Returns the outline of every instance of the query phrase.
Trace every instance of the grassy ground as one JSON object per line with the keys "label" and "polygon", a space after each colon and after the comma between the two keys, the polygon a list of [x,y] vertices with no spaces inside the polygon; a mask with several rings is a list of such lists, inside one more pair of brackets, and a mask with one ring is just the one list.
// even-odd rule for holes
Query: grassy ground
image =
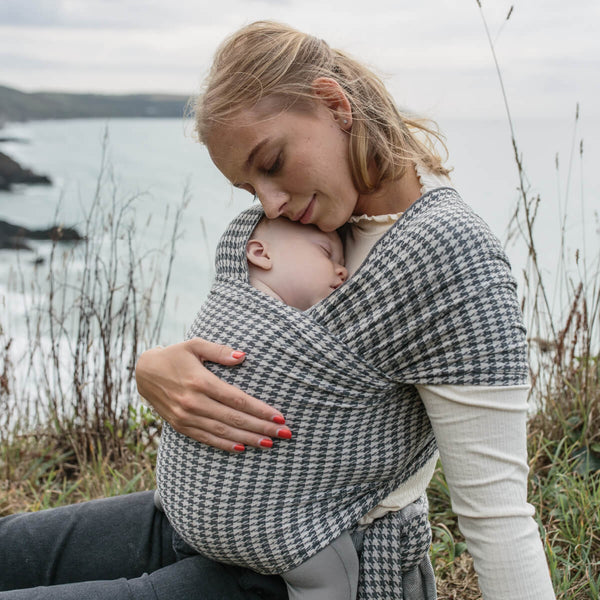
{"label": "grassy ground", "polygon": [[[544,545],[557,598],[567,600],[598,600],[600,587],[600,467],[597,443],[592,442],[595,452],[584,442],[577,409],[570,412],[568,430],[564,430],[552,417],[543,412],[533,416],[529,424],[529,444],[530,468],[529,499],[536,509],[536,516]],[[440,599],[467,600],[481,598],[477,585],[477,579],[463,539],[458,530],[455,517],[449,508],[449,497],[442,469],[438,467],[428,492],[431,506],[431,517],[434,533],[432,555],[437,574]],[[597,440],[600,430],[600,389],[596,387],[594,400],[590,404],[590,420],[588,432]]]}
{"label": "grassy ground", "polygon": [[[531,418],[529,438],[531,474],[530,479],[530,500],[535,507],[558,599],[571,600],[598,600],[600,585],[600,473],[597,456],[591,448],[597,448],[600,425],[600,388],[596,387],[590,403],[586,408],[587,423],[583,424],[577,395],[561,398],[568,420],[558,422],[551,414],[540,412]],[[33,511],[91,499],[150,489],[154,486],[153,468],[155,463],[159,424],[147,408],[132,412],[126,435],[111,447],[90,441],[87,435],[66,430],[59,434],[49,428],[16,437],[11,443],[2,444],[0,454],[0,516],[21,511]],[[437,574],[440,600],[470,600],[481,598],[471,560],[450,508],[448,492],[442,469],[438,467],[429,489],[434,537],[432,556]],[[80,446],[83,442],[88,446],[84,460]],[[595,361],[596,377],[599,362]]]}
{"label": "grassy ground", "polygon": [[[29,354],[16,361],[9,337],[0,329],[0,515],[43,509],[101,497],[151,489],[160,425],[151,411],[138,401],[133,380],[132,355],[123,350],[148,344],[157,330],[156,322],[142,316],[152,311],[136,294],[136,269],[146,268],[127,252],[126,268],[111,265],[110,259],[102,259],[102,269],[96,263],[103,251],[93,247],[81,250],[90,262],[74,295],[64,297],[59,270],[50,265],[50,300],[42,294],[39,307],[31,309]],[[532,404],[538,407],[529,421],[530,499],[535,508],[557,596],[562,600],[598,600],[600,587],[600,340],[598,325],[599,285],[598,270],[589,280],[567,286],[569,301],[563,318],[549,324],[539,316],[552,314],[543,308],[543,281],[535,278],[536,264],[528,265],[529,285],[524,288],[523,308],[530,332]],[[437,469],[429,490],[434,537],[431,554],[436,569],[440,599],[472,600],[480,596],[472,563],[450,507],[449,494],[441,467]],[[112,247],[124,238],[122,230],[114,230]],[[525,239],[531,246],[530,257],[536,257],[534,237]],[[526,222],[521,231],[534,231]],[[34,404],[35,411],[18,408]],[[90,221],[90,228],[99,228],[98,222]],[[527,220],[527,211],[521,211],[521,218]],[[126,220],[110,218],[110,223]]]}
{"label": "grassy ground", "polygon": [[[140,296],[137,289],[151,289],[159,277],[148,277],[148,265],[136,257],[132,240],[135,236],[127,220],[130,202],[114,204],[115,190],[106,190],[103,168],[87,227],[89,234],[80,253],[86,263],[75,288],[61,277],[68,269],[59,253],[49,266],[49,284],[42,289],[36,304],[27,310],[28,353],[16,359],[11,338],[3,331],[0,312],[0,516],[152,488],[159,426],[151,411],[139,403],[132,377],[136,354],[157,339],[164,306],[164,292],[158,291],[159,303],[152,303],[152,293]],[[598,600],[600,596],[600,277],[598,256],[563,258],[560,270],[566,306],[552,311],[536,250],[535,221],[540,199],[530,197],[525,182],[523,161],[513,137],[520,196],[513,220],[516,235],[528,249],[529,260],[524,270],[523,310],[530,337],[532,405],[538,407],[529,421],[530,501],[534,505],[557,596],[561,600]],[[450,507],[448,490],[442,470],[438,468],[428,491],[434,535],[432,557],[436,569],[440,599],[470,600],[480,597],[472,563]],[[105,231],[108,249],[95,246],[95,231]],[[178,226],[174,227],[171,246],[173,252]],[[102,205],[111,208],[108,215],[101,215]]]}
{"label": "grassy ground", "polygon": [[158,424],[149,412],[143,411],[144,415],[137,415],[129,435],[122,439],[122,446],[104,455],[99,444],[95,449],[88,448],[88,458],[82,461],[77,458],[81,452],[77,445],[81,442],[65,432],[62,436],[51,430],[39,430],[33,433],[18,436],[13,442],[2,446],[0,454],[0,461],[2,492],[0,496],[0,515],[23,511],[33,511],[98,498],[151,489],[154,487],[154,469],[158,436],[139,436],[138,431],[158,431]]}

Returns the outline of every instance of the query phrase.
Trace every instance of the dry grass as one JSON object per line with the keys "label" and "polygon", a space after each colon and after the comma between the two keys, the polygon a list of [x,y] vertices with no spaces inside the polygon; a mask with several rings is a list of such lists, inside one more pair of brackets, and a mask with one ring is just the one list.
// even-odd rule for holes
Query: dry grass
{"label": "dry grass", "polygon": [[[566,213],[561,214],[561,251],[558,285],[565,305],[558,307],[551,306],[549,289],[540,260],[535,225],[541,198],[530,195],[522,156],[519,151],[493,43],[484,17],[484,23],[503,93],[511,134],[519,185],[519,196],[508,237],[523,242],[527,250],[528,262],[524,269],[522,309],[529,332],[529,352],[532,388],[531,403],[536,409],[529,422],[528,445],[530,460],[529,500],[534,505],[555,591],[559,600],[598,600],[600,596],[600,265],[600,251],[589,257],[578,251],[572,256],[567,255],[565,233]],[[432,555],[438,578],[439,598],[480,598],[475,573],[454,515],[449,511],[450,499],[442,470],[438,467],[428,491],[434,532]],[[575,143],[580,110],[577,105],[574,124],[572,166],[575,152],[579,149],[579,160],[583,161],[583,142]]]}
{"label": "dry grass", "polygon": [[94,499],[154,488],[154,467],[156,450],[148,448],[145,452],[139,447],[126,448],[119,456],[104,456],[90,448],[89,458],[84,464],[79,462],[71,440],[59,437],[52,432],[40,430],[39,432],[17,437],[10,446],[3,446],[0,461],[3,471],[0,481],[0,516],[21,512],[29,512]]}
{"label": "dry grass", "polygon": [[[173,228],[165,247],[140,255],[135,240],[146,233],[135,229],[137,197],[121,198],[109,166],[105,162],[108,141],[105,137],[98,184],[86,216],[83,242],[65,248],[53,243],[49,264],[39,268],[35,280],[26,283],[22,276],[20,290],[26,305],[24,329],[27,343],[24,351],[17,352],[1,321],[11,317],[4,309],[0,314],[0,513],[32,510],[153,487],[153,470],[160,431],[160,425],[153,412],[140,402],[134,378],[135,365],[140,349],[156,344],[160,334],[170,273],[184,208],[188,200],[187,189],[172,220]],[[162,273],[154,258],[167,255],[167,273]]]}
{"label": "dry grass", "polygon": [[442,573],[436,576],[438,596],[438,600],[481,600],[482,597],[479,589],[477,576],[473,567],[473,562],[468,552],[465,552],[454,559],[452,563],[446,566]]}
{"label": "dry grass", "polygon": [[[14,407],[25,399],[16,396],[22,387],[15,379],[11,341],[0,331],[0,515],[152,488],[158,426],[151,412],[140,405],[135,390],[132,365],[139,342],[148,331],[156,332],[157,324],[149,327],[136,319],[151,309],[138,298],[135,270],[140,266],[133,252],[129,253],[128,267],[96,262],[97,252],[86,251],[86,269],[77,302],[67,305],[57,278],[51,294],[51,308],[35,313],[51,319],[53,342],[49,348],[40,343],[41,321],[30,322],[31,348],[42,348],[39,358],[29,357],[28,377],[36,377],[38,406],[34,414],[14,414]],[[522,159],[513,132],[513,147],[520,186],[512,233],[527,246],[529,262],[524,271],[523,309],[530,336],[532,402],[537,408],[529,423],[530,501],[534,504],[558,600],[597,600],[600,596],[600,340],[599,332],[600,277],[598,257],[575,257],[574,264],[563,257],[561,284],[567,298],[565,310],[552,310],[539,261],[534,226],[540,199],[528,195]],[[438,468],[428,491],[434,528],[432,558],[437,572],[439,599],[469,600],[480,598],[476,575],[450,506],[449,494],[442,470]],[[69,380],[63,377],[56,348],[61,347],[61,336],[72,329],[66,323],[76,314],[76,341],[70,347]],[[124,351],[129,369],[120,368]],[[125,220],[112,218],[105,228]],[[113,279],[125,273],[125,281]],[[39,362],[48,369],[35,369]]]}

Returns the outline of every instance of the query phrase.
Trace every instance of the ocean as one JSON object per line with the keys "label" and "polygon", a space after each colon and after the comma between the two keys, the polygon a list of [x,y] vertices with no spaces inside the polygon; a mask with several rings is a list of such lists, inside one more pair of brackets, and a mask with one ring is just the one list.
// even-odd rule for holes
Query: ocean
{"label": "ocean", "polygon": [[[34,229],[58,223],[81,228],[93,200],[104,154],[105,185],[103,203],[110,204],[113,194],[120,200],[136,198],[127,218],[135,223],[137,245],[141,254],[155,250],[166,271],[166,250],[176,208],[188,194],[169,287],[161,343],[179,342],[211,285],[214,250],[220,235],[231,218],[252,202],[248,193],[232,188],[212,164],[205,148],[193,140],[191,123],[177,119],[85,119],[6,124],[0,135],[23,141],[0,143],[0,150],[30,169],[52,177],[53,186],[19,186],[8,192],[0,191],[0,218]],[[542,267],[549,280],[555,280],[560,252],[572,256],[586,247],[590,263],[598,258],[599,240],[600,184],[594,168],[599,162],[600,121],[516,119],[514,125],[520,158],[524,166],[529,193],[540,200],[535,228]],[[439,120],[439,126],[446,136],[453,182],[463,197],[506,245],[516,278],[520,283],[527,254],[525,246],[514,237],[508,240],[507,229],[519,200],[519,179],[507,120],[449,120]],[[52,246],[47,242],[34,242],[34,253],[0,251],[0,307],[5,316],[3,324],[18,333],[29,278],[45,266],[33,266],[35,256],[47,260]],[[555,307],[560,311],[560,292],[553,291]],[[560,241],[563,229],[567,240],[563,250]]]}

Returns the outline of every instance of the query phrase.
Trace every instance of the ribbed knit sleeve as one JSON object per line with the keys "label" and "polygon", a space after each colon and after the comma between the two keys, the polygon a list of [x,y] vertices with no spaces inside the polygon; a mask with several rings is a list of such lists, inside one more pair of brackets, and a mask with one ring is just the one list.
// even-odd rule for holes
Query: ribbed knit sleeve
{"label": "ribbed knit sleeve", "polygon": [[443,385],[439,386],[417,386],[434,431],[451,496],[452,509],[458,516],[459,526],[472,556],[484,600],[551,600],[555,598],[537,525],[533,517],[534,509],[527,501],[527,478],[528,472],[526,438],[527,404],[528,386],[492,387]]}

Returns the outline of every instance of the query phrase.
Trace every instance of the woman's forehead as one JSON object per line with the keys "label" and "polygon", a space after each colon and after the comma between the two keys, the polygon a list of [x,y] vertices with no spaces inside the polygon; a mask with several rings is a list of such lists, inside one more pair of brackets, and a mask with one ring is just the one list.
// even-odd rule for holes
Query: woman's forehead
{"label": "woman's forehead", "polygon": [[212,160],[228,179],[234,181],[235,177],[240,177],[251,165],[254,158],[262,146],[266,144],[281,131],[274,119],[264,119],[255,114],[253,110],[247,109],[236,114],[223,123],[214,124],[208,133],[206,145]]}
{"label": "woman's forehead", "polygon": [[243,141],[251,142],[267,135],[273,135],[284,132],[287,125],[296,120],[301,120],[309,115],[314,115],[319,101],[298,102],[291,107],[286,105],[276,98],[271,97],[263,99],[252,106],[239,109],[225,120],[213,124],[210,128],[206,137],[208,150],[215,149],[215,156],[222,159],[225,157],[219,147],[227,144],[229,149]]}

